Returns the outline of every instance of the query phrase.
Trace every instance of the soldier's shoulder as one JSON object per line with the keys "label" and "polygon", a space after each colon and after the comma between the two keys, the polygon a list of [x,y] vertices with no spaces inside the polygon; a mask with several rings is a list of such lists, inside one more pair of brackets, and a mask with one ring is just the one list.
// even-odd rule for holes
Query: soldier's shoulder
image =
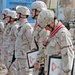
{"label": "soldier's shoulder", "polygon": [[71,35],[67,28],[66,27],[62,27],[57,33],[56,35],[61,37],[62,35],[64,36],[68,35],[66,36],[71,36]]}
{"label": "soldier's shoulder", "polygon": [[22,26],[26,28],[26,29],[30,29],[34,27],[28,22],[26,23],[24,23],[26,24]]}
{"label": "soldier's shoulder", "polygon": [[20,27],[19,26],[19,24],[15,22],[13,26],[12,25],[12,29]]}

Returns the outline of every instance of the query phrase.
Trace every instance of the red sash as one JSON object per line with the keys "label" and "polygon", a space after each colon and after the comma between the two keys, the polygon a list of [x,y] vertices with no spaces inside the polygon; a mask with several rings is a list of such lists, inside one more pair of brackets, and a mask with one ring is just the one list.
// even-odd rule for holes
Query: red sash
{"label": "red sash", "polygon": [[35,26],[34,24],[34,28],[36,28],[38,24],[36,20]]}
{"label": "red sash", "polygon": [[57,31],[64,25],[62,24],[58,25],[50,34],[50,37],[54,36]]}

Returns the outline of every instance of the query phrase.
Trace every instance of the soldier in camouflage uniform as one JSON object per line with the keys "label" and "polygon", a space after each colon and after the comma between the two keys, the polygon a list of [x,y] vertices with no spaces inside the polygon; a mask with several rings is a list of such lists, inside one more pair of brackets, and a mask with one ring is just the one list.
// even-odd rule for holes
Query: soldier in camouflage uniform
{"label": "soldier in camouflage uniform", "polygon": [[5,62],[7,59],[4,61],[4,55],[5,57],[3,47],[3,43],[4,39],[3,41],[3,35],[6,24],[8,22],[7,18],[8,20],[7,16],[8,16],[7,12],[8,13],[10,9],[3,9],[2,12],[2,20],[0,22],[0,41],[1,39],[0,44],[0,73],[4,75],[6,75],[8,71],[6,66],[7,62],[6,64]]}
{"label": "soldier in camouflage uniform", "polygon": [[1,20],[0,22],[0,63],[4,62],[3,61],[2,54],[2,50],[3,38],[4,26],[4,24]]}
{"label": "soldier in camouflage uniform", "polygon": [[18,24],[14,21],[17,19],[17,15],[16,11],[11,10],[9,14],[9,23],[6,28],[7,29],[9,29],[8,38],[7,37],[8,42],[7,46],[8,44],[8,68],[12,62],[12,60],[15,48],[15,43],[18,31],[17,32],[18,26]]}
{"label": "soldier in camouflage uniform", "polygon": [[[4,56],[4,58],[3,62],[5,63],[6,67],[8,67],[7,64],[8,52],[8,39],[10,31],[10,26],[8,25],[7,24],[4,30],[3,36],[3,40],[2,51],[2,52]],[[5,19],[7,19],[3,21],[7,21],[4,23],[9,23],[10,16],[9,18],[10,14],[10,10],[5,10],[7,9],[3,10],[4,13],[5,11],[6,15],[3,14]]]}
{"label": "soldier in camouflage uniform", "polygon": [[4,63],[3,62],[3,55],[2,50],[3,38],[4,26],[4,24],[1,20],[0,23],[0,74],[5,75],[6,75],[8,71]]}
{"label": "soldier in camouflage uniform", "polygon": [[[40,75],[39,72],[40,69],[39,68],[43,68],[44,66],[44,57],[43,59],[44,53],[44,47],[42,43],[42,41],[44,38],[48,38],[47,37],[49,33],[49,32],[44,29],[43,29],[39,26],[37,22],[37,18],[39,14],[42,10],[46,10],[47,8],[46,4],[42,1],[36,1],[31,4],[32,13],[32,17],[35,21],[36,19],[36,22],[34,26],[34,30],[32,35],[33,37],[31,45],[31,50],[39,50],[39,52],[37,56],[37,60],[34,64],[34,69],[33,73],[35,73],[32,75]],[[40,67],[39,66],[39,65],[43,65]],[[36,67],[37,65],[38,67],[37,69]],[[36,63],[39,62],[39,64]],[[42,71],[43,73],[43,70]],[[40,72],[41,72],[41,71],[40,70]]]}
{"label": "soldier in camouflage uniform", "polygon": [[[9,70],[12,64],[15,59],[15,43],[18,31],[18,27],[19,27],[17,23],[16,24],[17,15],[16,11],[11,10],[9,14],[9,23],[6,28],[7,28],[11,31],[8,33],[8,39],[7,37],[8,42],[7,43],[8,46],[7,51],[8,49],[7,54],[8,54],[7,57],[7,66]],[[11,74],[12,73],[8,74],[11,75]]]}
{"label": "soldier in camouflage uniform", "polygon": [[27,19],[30,14],[30,13],[29,9],[25,6],[17,6],[16,9],[18,15],[19,25],[17,38],[15,44],[15,53],[16,61],[14,63],[14,68],[16,65],[16,69],[17,73],[16,75],[30,75],[32,72],[32,70],[28,68],[27,58],[26,53],[27,52],[31,49],[31,44],[32,36],[33,28],[29,22],[28,23]]}
{"label": "soldier in camouflage uniform", "polygon": [[62,69],[60,73],[58,74],[61,75],[71,75],[71,73],[73,65],[74,54],[74,50],[72,42],[72,38],[71,35],[64,25],[56,19],[54,19],[54,12],[50,10],[45,10],[41,12],[38,17],[38,23],[41,27],[46,29],[47,30],[51,31],[50,35],[48,39],[49,40],[44,40],[43,43],[46,47],[46,50],[44,51],[45,57],[45,75],[48,75],[48,68],[49,56],[60,56],[62,61],[61,62],[61,67]]}

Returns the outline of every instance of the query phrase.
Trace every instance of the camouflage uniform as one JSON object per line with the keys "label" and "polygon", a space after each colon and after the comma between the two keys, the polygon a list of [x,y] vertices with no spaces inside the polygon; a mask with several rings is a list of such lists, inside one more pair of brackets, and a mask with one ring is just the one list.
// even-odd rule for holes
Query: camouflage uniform
{"label": "camouflage uniform", "polygon": [[0,23],[0,63],[4,62],[3,61],[3,59],[2,56],[3,58],[2,51],[3,38],[4,26],[4,24],[1,20]]}
{"label": "camouflage uniform", "polygon": [[28,23],[27,18],[29,14],[30,16],[30,12],[29,9],[25,6],[17,6],[16,9],[17,14],[19,22],[18,32],[15,43],[15,57],[16,59],[11,66],[13,68],[10,68],[10,69],[12,73],[12,75],[28,75],[32,72],[31,71],[28,67],[27,60],[26,52],[30,50],[31,49],[31,45],[30,47],[32,38],[33,27]]}
{"label": "camouflage uniform", "polygon": [[[2,16],[4,27],[3,36],[2,40],[3,38],[2,48],[2,52],[3,64],[4,62],[7,67],[6,61],[7,61],[6,57],[7,59],[6,55],[7,57],[7,52],[5,46],[6,48],[7,42],[5,45],[5,43],[7,39],[8,33],[6,36],[6,32],[7,33],[5,29],[6,21],[8,22],[6,19],[6,15],[8,18],[10,10],[11,9],[3,9],[2,12]],[[2,34],[1,33],[1,35],[2,35]]]}
{"label": "camouflage uniform", "polygon": [[8,67],[7,62],[8,64],[7,60],[8,62],[7,58],[8,60],[8,54],[9,42],[8,43],[9,34],[11,30],[11,25],[9,23],[5,29],[3,36],[3,50],[4,58],[4,62],[6,66],[7,67]]}
{"label": "camouflage uniform", "polygon": [[[7,69],[9,67],[9,61],[10,61],[10,64],[12,60],[12,54],[14,54],[12,53],[13,48],[15,48],[14,46],[12,46],[12,44],[11,43],[13,42],[11,41],[12,39],[10,38],[11,32],[13,28],[12,28],[12,25],[14,25],[15,24],[14,21],[17,18],[17,14],[16,11],[8,10],[6,14],[7,15],[7,18],[8,20],[7,20],[8,22],[7,23],[9,24],[6,27],[4,31],[4,35],[3,35],[3,51],[4,51],[4,63],[5,63],[5,65],[6,65]],[[11,24],[11,20],[13,18],[13,22],[14,24]],[[10,52],[11,52],[11,55],[10,55]],[[10,47],[11,47],[11,50]],[[10,57],[10,60],[9,60]],[[16,44],[14,43],[14,44]],[[12,47],[14,47],[12,48]],[[5,62],[5,61],[7,61]],[[12,37],[12,36],[11,36]],[[11,45],[11,46],[10,45]]]}
{"label": "camouflage uniform", "polygon": [[[42,66],[44,67],[44,51],[44,47],[42,43],[42,40],[48,37],[49,33],[49,32],[44,29],[42,30],[38,25],[35,29],[34,27],[33,36],[33,37],[31,45],[31,49],[33,50],[37,50],[37,46],[36,46],[35,42],[36,41],[39,48],[39,52],[37,56],[37,61],[35,62],[40,62],[38,63],[43,64]],[[34,75],[38,75],[39,70],[37,69],[38,70],[34,69]],[[35,41],[34,40],[35,38]]]}
{"label": "camouflage uniform", "polygon": [[11,26],[11,28],[8,39],[9,44],[8,45],[8,67],[11,65],[12,61],[13,55],[15,52],[15,43],[18,31],[18,25],[15,21]]}
{"label": "camouflage uniform", "polygon": [[[64,25],[60,22],[57,21],[59,20],[54,19],[54,12],[50,10],[45,10],[41,12],[38,17],[38,23],[41,27],[51,31],[50,35],[47,42],[46,50],[44,51],[45,57],[45,75],[48,75],[48,70],[49,56],[60,56],[61,58],[61,73],[60,71],[59,75],[71,75],[71,71],[73,66],[74,52],[74,50],[72,42],[72,36],[71,35]],[[51,27],[53,25],[56,27]],[[53,23],[54,21],[54,25]]]}
{"label": "camouflage uniform", "polygon": [[[44,28],[43,30],[39,27],[38,23],[37,23],[36,23],[34,27],[33,36],[31,47],[32,50],[37,50],[38,49],[36,45],[37,44],[39,48],[39,52],[37,58],[37,59],[36,63],[37,61],[41,63],[40,64],[44,64],[44,59],[42,59],[44,54],[43,51],[44,53],[44,46],[42,45],[42,41],[45,37],[46,39],[48,35],[46,34],[48,33]],[[35,19],[36,21],[37,22],[37,18],[39,14],[42,10],[46,10],[47,8],[46,4],[42,1],[35,1],[31,4],[32,14],[33,19]],[[34,72],[33,70],[34,75],[38,75],[39,70],[34,68]],[[39,13],[37,12],[40,11]],[[35,42],[36,40],[36,44]],[[35,11],[34,12],[34,10],[35,10]],[[35,13],[35,14],[34,15],[34,13]],[[43,65],[43,66],[44,66],[45,65]]]}
{"label": "camouflage uniform", "polygon": [[31,47],[32,33],[33,29],[31,25],[27,22],[27,20],[23,23],[22,23],[18,29],[19,30],[17,38],[15,44],[15,56],[18,62],[18,72],[20,72],[20,75],[29,75],[30,71],[28,68],[27,59],[26,52],[30,50],[31,48]]}
{"label": "camouflage uniform", "polygon": [[1,63],[0,65],[2,65],[3,68],[4,68],[2,72],[3,72],[2,75],[6,75],[8,71],[7,68],[8,67],[7,64],[7,55],[8,51],[7,47],[8,41],[7,43],[8,35],[10,34],[8,34],[10,31],[11,30],[7,28],[6,30],[6,23],[8,23],[8,19],[7,19],[9,15],[10,9],[3,9],[2,12],[2,17],[3,21],[2,25],[3,23],[3,28],[1,27],[3,31],[3,33],[2,35],[1,33],[2,37],[1,39],[4,39],[0,41],[2,42],[2,46],[1,44],[2,48],[2,64]]}
{"label": "camouflage uniform", "polygon": [[[53,37],[49,39],[50,41],[46,49],[46,51],[45,51],[45,56],[47,57],[45,58],[45,71],[47,71],[48,72],[48,62],[49,62],[49,56],[55,55],[54,56],[61,56],[62,57],[62,65],[61,66],[62,66],[62,71],[61,71],[61,75],[71,75],[71,69],[72,69],[73,58],[74,58],[74,49],[73,49],[72,40],[71,40],[72,37],[71,36],[69,32],[67,30],[65,27],[62,28]],[[69,72],[67,72],[68,70]],[[67,73],[65,73],[66,71]],[[66,39],[66,38],[68,38]],[[63,71],[63,70],[65,70]],[[64,71],[65,71],[65,72]]]}

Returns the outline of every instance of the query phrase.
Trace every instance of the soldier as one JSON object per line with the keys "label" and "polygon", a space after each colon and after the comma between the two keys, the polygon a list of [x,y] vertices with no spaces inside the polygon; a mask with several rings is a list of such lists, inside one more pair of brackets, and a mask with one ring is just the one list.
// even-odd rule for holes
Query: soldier
{"label": "soldier", "polygon": [[3,61],[8,69],[7,63],[8,53],[8,39],[10,30],[10,26],[8,25],[10,17],[10,10],[6,9],[4,10],[2,11],[4,12],[1,12],[6,14],[3,14],[5,19],[4,22],[5,20],[5,27],[3,35],[3,41],[2,50],[3,48],[2,52],[4,56],[4,60]]}
{"label": "soldier", "polygon": [[[43,51],[44,53],[44,48],[42,44],[42,39],[47,38],[47,37],[49,33],[49,32],[44,29],[42,30],[40,26],[38,25],[37,18],[39,14],[42,10],[47,10],[47,8],[46,4],[42,1],[36,1],[31,4],[32,13],[32,17],[35,21],[36,19],[36,22],[34,26],[34,30],[32,36],[33,34],[33,37],[31,45],[31,50],[39,50],[38,57],[37,55],[37,60],[34,64],[34,69],[33,73],[35,73],[32,75],[41,75],[43,73],[44,65],[44,60],[43,55],[44,57]],[[39,62],[39,64],[36,63]],[[41,66],[42,67],[39,66],[40,64]],[[38,68],[35,67],[38,66]],[[41,60],[41,58],[42,58],[42,59]]]}
{"label": "soldier", "polygon": [[71,75],[71,73],[73,65],[74,54],[74,50],[72,42],[72,38],[70,33],[63,24],[56,19],[54,19],[54,12],[50,10],[45,10],[41,12],[38,17],[38,23],[42,28],[46,28],[45,29],[50,31],[51,32],[49,37],[48,40],[44,40],[43,43],[46,47],[46,49],[44,53],[45,55],[45,75],[48,75],[48,66],[49,56],[60,56],[62,61],[60,62],[62,63],[61,66],[62,69],[59,75]]}
{"label": "soldier", "polygon": [[14,53],[15,47],[15,43],[18,32],[18,27],[19,27],[17,23],[16,24],[17,15],[16,11],[11,10],[10,15],[9,24],[11,31],[10,29],[8,40],[9,44],[8,45],[8,66],[9,68],[12,62],[12,60]]}
{"label": "soldier", "polygon": [[[8,46],[7,51],[8,49],[7,54],[8,54],[7,57],[7,66],[9,70],[12,64],[15,59],[15,43],[18,31],[18,24],[16,23],[17,15],[16,11],[11,10],[9,14],[9,23],[6,28],[5,30],[8,29],[9,31],[7,41],[8,39],[7,46]],[[9,72],[7,72],[11,74],[8,75],[10,75],[12,74]]]}
{"label": "soldier", "polygon": [[0,22],[0,74],[6,75],[8,71],[4,63],[3,62],[3,57],[2,50],[3,38],[4,26],[4,24],[1,20]]}
{"label": "soldier", "polygon": [[26,52],[30,50],[31,48],[31,44],[32,36],[33,28],[29,22],[28,23],[27,19],[30,14],[30,13],[29,9],[25,6],[17,6],[16,9],[17,15],[18,13],[19,26],[18,30],[18,34],[15,44],[15,53],[16,61],[18,66],[17,71],[17,75],[30,75],[32,72],[32,70],[28,68],[28,66]]}
{"label": "soldier", "polygon": [[10,9],[3,9],[2,12],[2,16],[3,22],[1,19],[0,24],[0,41],[1,39],[0,44],[0,73],[4,75],[6,75],[8,71],[6,65],[8,63],[4,62],[8,59],[4,60],[4,57],[7,55],[4,54],[3,45],[3,40],[4,42],[3,36],[4,30],[6,25],[4,25],[8,22],[7,19],[7,14],[8,16],[7,11],[8,13]]}
{"label": "soldier", "polygon": [[4,24],[1,20],[0,22],[0,63],[4,62],[3,61],[2,54],[2,50],[3,38],[4,26]]}

